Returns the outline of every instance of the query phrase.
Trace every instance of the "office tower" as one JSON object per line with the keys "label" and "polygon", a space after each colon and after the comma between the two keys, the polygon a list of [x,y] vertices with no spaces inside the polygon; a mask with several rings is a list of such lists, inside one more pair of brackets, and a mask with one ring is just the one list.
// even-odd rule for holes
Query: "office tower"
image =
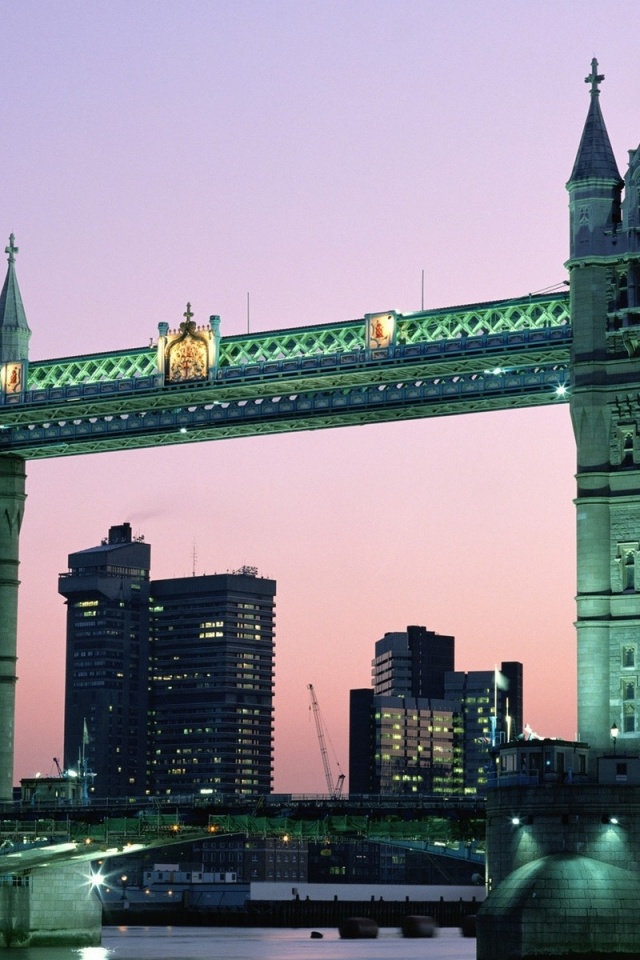
{"label": "office tower", "polygon": [[235,573],[153,581],[151,589],[152,636],[151,645],[151,777],[155,793],[165,795],[192,793],[244,796],[271,792],[273,750],[274,601],[276,582],[258,577],[255,568],[245,567]]}
{"label": "office tower", "polygon": [[440,635],[421,626],[408,626],[405,633],[388,633],[375,644],[375,655],[372,665],[373,686],[376,694],[397,696],[408,694],[416,698],[444,698],[444,674],[454,669],[455,649],[455,637],[447,635]]}
{"label": "office tower", "polygon": [[463,673],[454,670],[455,638],[410,625],[405,632],[388,633],[375,644],[375,656],[372,662],[372,689],[351,690],[350,695],[349,793],[464,793],[472,795],[484,793],[491,761],[490,750],[497,744],[522,732],[522,664],[506,661],[497,675],[494,670]]}
{"label": "office tower", "polygon": [[454,668],[455,637],[440,635],[421,626],[408,626],[405,632],[388,632],[375,643],[375,654],[372,664],[372,689],[351,690],[350,695],[349,793],[428,794],[454,791],[459,765],[456,761],[458,723],[456,710],[444,700],[444,675]]}
{"label": "office tower", "polygon": [[92,794],[97,797],[160,795],[246,796],[270,793],[273,761],[274,581],[259,577],[256,569],[248,566],[227,574],[150,581],[150,546],[132,538],[130,524],[111,527],[108,537],[100,546],[69,555],[69,571],[60,576],[59,591],[67,601],[67,653],[65,710],[65,767],[74,769],[83,755],[94,776]]}
{"label": "office tower", "polygon": [[429,795],[460,792],[461,780],[457,752],[460,735],[457,705],[443,700],[405,696],[378,695],[371,689],[350,690],[349,790],[349,794],[378,794],[391,795],[424,794]]}
{"label": "office tower", "polygon": [[461,719],[461,758],[463,781],[463,792],[470,795],[485,794],[491,766],[491,748],[516,737],[522,733],[522,664],[518,662],[503,662],[499,671],[493,670],[463,672],[459,671],[447,673],[445,677],[445,694],[447,700],[458,703]]}
{"label": "office tower", "polygon": [[84,756],[87,766],[95,775],[95,790],[100,796],[119,797],[144,794],[146,790],[148,682],[148,645],[150,545],[132,538],[130,524],[110,527],[108,537],[99,546],[69,554],[68,571],[59,577],[59,591],[67,600],[66,686],[64,736],[64,763],[66,769],[77,769],[79,759]]}

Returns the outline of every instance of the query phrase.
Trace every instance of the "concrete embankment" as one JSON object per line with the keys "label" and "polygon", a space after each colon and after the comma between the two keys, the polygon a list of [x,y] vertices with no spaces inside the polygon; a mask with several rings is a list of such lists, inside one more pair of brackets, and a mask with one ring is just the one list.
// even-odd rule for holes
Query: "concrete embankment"
{"label": "concrete embankment", "polygon": [[370,917],[381,927],[401,927],[404,917],[414,915],[429,915],[442,927],[462,927],[464,918],[475,914],[479,907],[479,900],[398,901],[372,900],[364,901],[330,900],[249,900],[242,908],[194,909],[186,905],[178,904],[170,908],[164,905],[141,907],[131,903],[128,907],[117,905],[104,906],[103,925],[241,926],[294,928],[299,927],[338,927],[341,921],[351,916]]}

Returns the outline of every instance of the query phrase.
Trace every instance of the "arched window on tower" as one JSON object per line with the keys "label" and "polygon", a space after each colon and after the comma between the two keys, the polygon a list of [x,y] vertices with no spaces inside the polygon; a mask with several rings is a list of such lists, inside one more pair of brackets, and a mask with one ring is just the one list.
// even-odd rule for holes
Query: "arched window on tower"
{"label": "arched window on tower", "polygon": [[628,299],[630,307],[636,307],[640,306],[640,265],[634,261],[629,264],[628,271]]}
{"label": "arched window on tower", "polygon": [[[610,454],[610,461],[612,465],[626,467],[636,466],[640,447],[637,441],[638,431],[636,423],[631,423],[625,420],[615,425],[611,433]],[[640,345],[640,335],[637,341]]]}
{"label": "arched window on tower", "polygon": [[635,552],[629,550],[624,557],[623,580],[623,590],[633,590],[635,585]]}
{"label": "arched window on tower", "polygon": [[623,720],[623,733],[634,733],[636,728],[635,723],[635,706],[631,703],[624,703]]}
{"label": "arched window on tower", "polygon": [[624,694],[624,701],[630,701],[635,700],[635,681],[625,681],[623,686]]}
{"label": "arched window on tower", "polygon": [[618,542],[616,554],[614,558],[614,570],[612,582],[612,589],[616,592],[628,592],[637,590],[640,582],[636,575],[636,560],[640,554],[640,541]]}
{"label": "arched window on tower", "polygon": [[[611,267],[607,277],[607,290],[608,312],[614,314],[619,313],[628,308],[628,278],[626,265]],[[625,317],[612,318],[612,326],[617,329],[621,324],[625,324]]]}
{"label": "arched window on tower", "polygon": [[635,646],[625,646],[623,650],[623,657],[622,659],[624,668],[633,668],[635,665]]}

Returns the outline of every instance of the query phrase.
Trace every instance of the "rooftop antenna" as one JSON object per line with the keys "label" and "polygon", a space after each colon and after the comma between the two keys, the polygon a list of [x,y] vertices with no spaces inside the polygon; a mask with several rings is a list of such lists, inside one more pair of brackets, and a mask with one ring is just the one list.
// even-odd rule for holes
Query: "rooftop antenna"
{"label": "rooftop antenna", "polygon": [[196,565],[197,557],[196,540],[194,537],[192,547],[192,576],[195,577],[196,575]]}

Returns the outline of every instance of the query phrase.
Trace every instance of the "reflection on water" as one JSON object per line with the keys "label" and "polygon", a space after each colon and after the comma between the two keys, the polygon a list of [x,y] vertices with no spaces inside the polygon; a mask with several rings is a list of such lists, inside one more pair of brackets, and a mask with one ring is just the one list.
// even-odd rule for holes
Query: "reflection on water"
{"label": "reflection on water", "polygon": [[475,960],[475,940],[462,938],[457,930],[443,929],[435,939],[403,939],[397,929],[382,928],[377,940],[340,940],[337,930],[322,928],[323,939],[312,939],[308,929],[141,927],[106,927],[103,932],[103,946],[79,948],[62,947],[21,949],[15,952],[15,960],[215,960],[328,960],[426,960]]}

